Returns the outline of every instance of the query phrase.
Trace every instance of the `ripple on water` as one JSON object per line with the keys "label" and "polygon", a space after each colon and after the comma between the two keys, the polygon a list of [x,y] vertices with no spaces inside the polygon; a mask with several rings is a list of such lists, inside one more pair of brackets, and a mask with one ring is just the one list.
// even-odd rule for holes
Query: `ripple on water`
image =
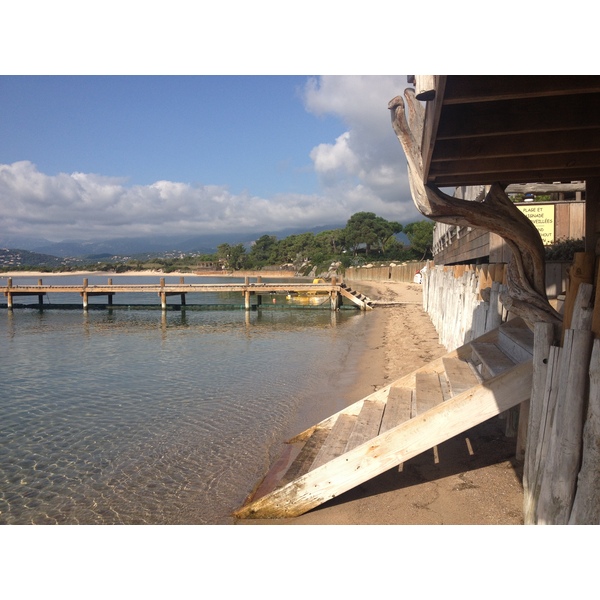
{"label": "ripple on water", "polygon": [[72,311],[20,311],[0,320],[0,340],[7,356],[2,365],[4,394],[0,404],[0,523],[228,523],[231,511],[238,506],[268,466],[272,452],[295,417],[299,402],[328,400],[330,380],[334,380],[340,363],[331,357],[343,356],[349,331],[365,326],[363,316],[350,312],[333,317],[326,311],[263,311],[247,314],[242,311],[216,311],[160,314],[156,311],[123,311],[109,315],[98,310],[85,315]]}

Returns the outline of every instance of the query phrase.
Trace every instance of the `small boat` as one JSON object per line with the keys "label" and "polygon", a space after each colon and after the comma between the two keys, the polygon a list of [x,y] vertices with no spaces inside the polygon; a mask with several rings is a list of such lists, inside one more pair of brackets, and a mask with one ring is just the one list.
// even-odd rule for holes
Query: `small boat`
{"label": "small boat", "polygon": [[[329,292],[325,290],[322,291],[318,290],[311,290],[304,292],[291,292],[286,296],[286,300],[298,304],[304,304],[319,305],[329,301]],[[326,284],[327,282],[321,278],[316,278],[311,282],[314,284]]]}

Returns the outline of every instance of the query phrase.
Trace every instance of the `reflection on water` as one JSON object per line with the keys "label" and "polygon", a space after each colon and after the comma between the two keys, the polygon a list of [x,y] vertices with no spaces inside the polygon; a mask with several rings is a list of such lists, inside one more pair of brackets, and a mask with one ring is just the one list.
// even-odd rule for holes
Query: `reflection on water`
{"label": "reflection on water", "polygon": [[1,382],[3,392],[0,401],[0,523],[225,523],[264,472],[296,418],[299,402],[331,403],[341,366],[351,353],[357,353],[367,320],[360,311],[205,311],[159,312],[150,310],[74,311],[24,309],[0,312]]}

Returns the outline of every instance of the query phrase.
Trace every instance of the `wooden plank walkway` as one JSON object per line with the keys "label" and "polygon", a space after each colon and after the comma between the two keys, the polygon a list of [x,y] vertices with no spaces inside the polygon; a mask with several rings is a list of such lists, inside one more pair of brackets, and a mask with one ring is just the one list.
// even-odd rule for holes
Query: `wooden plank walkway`
{"label": "wooden plank walkway", "polygon": [[245,283],[203,284],[186,284],[183,277],[179,283],[167,283],[164,277],[156,284],[121,284],[113,285],[111,280],[106,284],[88,284],[88,279],[83,279],[82,285],[44,285],[40,279],[37,285],[13,285],[13,278],[8,278],[6,286],[0,287],[0,290],[7,299],[7,308],[12,309],[14,297],[37,296],[40,305],[47,294],[77,293],[82,297],[83,309],[88,308],[88,298],[96,296],[107,296],[109,306],[117,293],[155,293],[160,299],[162,309],[166,309],[167,296],[181,296],[181,304],[185,306],[187,294],[197,293],[240,293],[244,298],[245,309],[251,309],[251,296],[259,298],[266,294],[328,296],[332,310],[337,310],[345,297],[360,310],[372,310],[374,304],[369,298],[334,280],[328,283],[271,283],[262,281],[250,282],[247,277]]}
{"label": "wooden plank walkway", "polygon": [[[510,321],[505,337],[511,341],[502,345],[516,352],[512,355],[504,354],[497,343],[503,326],[407,375],[346,408],[297,436],[290,443],[302,441],[305,445],[280,482],[272,481],[270,488],[261,487],[261,495],[250,500],[234,514],[238,518],[276,518],[297,516],[386,471],[425,451],[434,449],[434,462],[440,462],[436,449],[438,444],[528,399],[531,392],[533,335],[521,320]],[[472,345],[494,344],[496,350],[490,353],[476,352]]]}

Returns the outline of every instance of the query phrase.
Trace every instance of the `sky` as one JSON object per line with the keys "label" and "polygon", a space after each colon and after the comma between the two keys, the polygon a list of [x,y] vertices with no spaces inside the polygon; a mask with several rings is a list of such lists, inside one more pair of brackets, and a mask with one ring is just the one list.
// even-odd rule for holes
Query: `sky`
{"label": "sky", "polygon": [[408,87],[406,76],[198,75],[140,76],[0,75],[0,230],[1,234],[40,237],[51,241],[103,239],[146,236],[251,233],[344,224],[352,214],[365,210],[404,224],[422,218],[414,209],[407,183],[405,156],[391,126],[387,101]]}
{"label": "sky", "polygon": [[[30,0],[4,6],[0,40],[0,239],[27,235],[52,241],[109,239],[128,237],[248,233],[258,235],[279,230],[343,225],[354,212],[369,211],[403,224],[422,219],[410,199],[404,154],[391,126],[387,102],[408,87],[405,73],[472,73],[573,72],[573,61],[563,47],[546,46],[529,56],[515,43],[474,45],[473,35],[448,35],[449,27],[460,11],[458,5],[439,4],[423,29],[421,7],[394,8],[387,2],[319,2],[308,0],[299,7],[272,0],[197,3],[149,0],[143,4],[122,0],[91,2]],[[537,10],[518,5],[521,23],[544,21]],[[494,24],[499,30],[511,24],[513,16],[502,14]]]}

